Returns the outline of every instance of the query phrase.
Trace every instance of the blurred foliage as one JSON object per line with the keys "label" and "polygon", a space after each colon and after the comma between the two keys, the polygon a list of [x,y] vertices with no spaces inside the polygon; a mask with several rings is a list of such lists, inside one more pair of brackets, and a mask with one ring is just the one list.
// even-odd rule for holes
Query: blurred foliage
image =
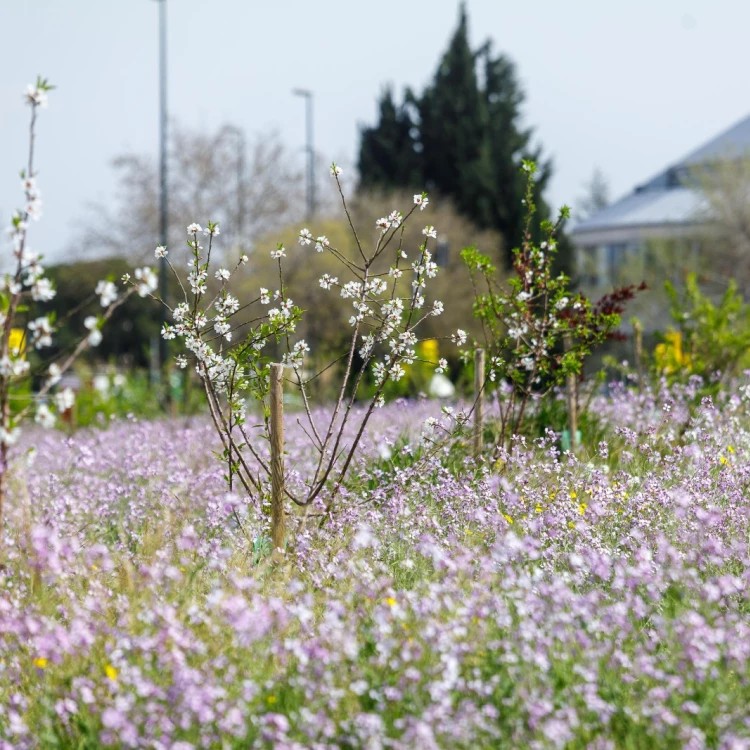
{"label": "blurred foliage", "polygon": [[[169,389],[169,414],[173,416],[197,414],[205,408],[205,401],[200,383],[191,370],[180,371],[174,370],[170,373],[169,383],[152,383],[148,373],[142,370],[119,372],[112,367],[105,371],[96,371],[83,364],[76,368],[76,375],[81,383],[76,393],[76,402],[67,424],[79,427],[106,426],[111,420],[134,417],[146,419],[153,419],[165,416],[165,389]],[[66,424],[64,419],[60,425]]]}
{"label": "blurred foliage", "polygon": [[[295,155],[285,148],[278,135],[272,132],[247,134],[238,127],[227,124],[208,130],[188,128],[171,121],[168,157],[170,223],[166,245],[173,251],[184,246],[186,226],[195,220],[203,224],[210,219],[221,224],[223,241],[217,250],[228,263],[263,236],[300,216],[304,205],[304,184]],[[73,252],[87,252],[98,256],[123,257],[136,264],[153,263],[153,250],[160,235],[159,200],[159,164],[153,153],[126,153],[117,156],[112,162],[116,184],[114,206],[94,205],[88,215],[79,220],[82,230]],[[333,191],[324,184],[319,194],[319,203],[327,201]]]}
{"label": "blurred foliage", "polygon": [[670,302],[670,313],[676,329],[667,333],[655,353],[655,366],[658,371],[665,374],[672,380],[682,381],[693,375],[700,375],[707,381],[724,381],[737,375],[750,365],[750,307],[738,292],[736,282],[730,281],[721,299],[715,302],[700,290],[696,275],[689,274],[683,290],[679,291],[668,281],[665,286]]}
{"label": "blurred foliage", "polygon": [[[55,298],[47,303],[35,303],[29,313],[29,320],[41,315],[54,315],[58,322],[70,315],[69,324],[59,327],[54,338],[55,345],[52,349],[41,352],[45,360],[62,352],[69,352],[86,333],[83,321],[88,315],[100,315],[103,311],[94,293],[97,282],[102,279],[111,280],[123,291],[123,285],[120,279],[124,273],[133,271],[132,265],[120,257],[88,261],[81,261],[48,267],[47,272],[57,291]],[[158,341],[160,307],[154,301],[133,295],[122,306],[117,309],[103,329],[103,339],[99,346],[85,353],[84,357],[88,362],[99,361],[116,362],[126,367],[148,367],[150,362],[150,352],[152,341]],[[180,290],[174,279],[170,279],[169,288],[171,296]]]}

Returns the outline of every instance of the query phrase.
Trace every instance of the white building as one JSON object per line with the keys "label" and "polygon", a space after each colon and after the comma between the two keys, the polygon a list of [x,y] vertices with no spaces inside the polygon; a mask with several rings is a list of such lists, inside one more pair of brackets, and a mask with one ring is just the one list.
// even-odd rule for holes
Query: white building
{"label": "white building", "polygon": [[694,179],[690,179],[696,169],[727,160],[746,159],[750,156],[750,116],[724,132],[613,204],[573,226],[570,233],[576,248],[576,271],[583,287],[588,290],[610,288],[616,283],[637,282],[639,273],[647,276],[654,257],[647,257],[646,248],[655,246],[668,247],[679,256],[681,268],[697,267],[699,248],[698,237],[706,215],[707,203]]}

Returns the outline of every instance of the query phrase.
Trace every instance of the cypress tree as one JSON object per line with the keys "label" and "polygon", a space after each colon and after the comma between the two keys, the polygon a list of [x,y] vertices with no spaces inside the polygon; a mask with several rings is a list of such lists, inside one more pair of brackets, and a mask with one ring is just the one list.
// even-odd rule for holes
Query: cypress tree
{"label": "cypress tree", "polygon": [[361,132],[361,141],[358,165],[362,186],[370,188],[395,188],[420,182],[423,169],[421,162],[420,147],[415,140],[416,126],[411,113],[412,107],[408,90],[403,105],[396,106],[391,88],[386,88],[378,104],[379,118],[377,126],[363,128]]}
{"label": "cypress tree", "polygon": [[377,125],[362,129],[359,162],[361,186],[427,189],[451,198],[460,212],[484,229],[494,229],[501,234],[508,259],[512,248],[521,242],[524,223],[524,178],[519,172],[523,158],[534,159],[538,165],[537,220],[548,218],[549,211],[541,196],[551,175],[551,163],[543,159],[541,149],[532,147],[533,130],[521,127],[521,108],[524,98],[513,64],[505,55],[493,55],[489,41],[475,52],[470,47],[466,7],[462,4],[458,24],[430,85],[419,95],[407,90],[403,105],[397,106],[390,88],[380,100],[380,117]]}

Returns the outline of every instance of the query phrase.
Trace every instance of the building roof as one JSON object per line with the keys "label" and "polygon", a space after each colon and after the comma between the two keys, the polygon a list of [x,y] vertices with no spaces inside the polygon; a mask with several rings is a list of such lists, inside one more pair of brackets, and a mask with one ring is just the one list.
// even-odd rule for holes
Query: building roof
{"label": "building roof", "polygon": [[720,160],[732,160],[750,156],[750,115],[645,183],[635,188],[633,192],[593,215],[575,224],[570,231],[574,240],[583,241],[595,235],[599,238],[610,232],[618,234],[620,239],[631,230],[647,231],[656,228],[673,228],[700,222],[700,213],[707,208],[699,190],[687,188],[685,178],[690,170],[699,165]]}
{"label": "building roof", "polygon": [[627,226],[638,227],[656,224],[679,224],[690,223],[703,202],[701,195],[696,191],[683,186],[670,189],[656,188],[635,191],[576,225],[573,229],[573,233],[598,230],[614,226],[623,227]]}

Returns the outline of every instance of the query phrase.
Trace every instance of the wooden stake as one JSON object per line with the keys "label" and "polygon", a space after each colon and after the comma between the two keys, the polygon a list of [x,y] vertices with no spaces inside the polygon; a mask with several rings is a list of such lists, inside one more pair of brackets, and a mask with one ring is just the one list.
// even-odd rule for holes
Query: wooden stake
{"label": "wooden stake", "polygon": [[480,459],[482,452],[483,442],[484,400],[484,394],[483,390],[485,377],[485,351],[479,347],[475,352],[474,369],[475,367],[474,378],[475,404],[474,413],[473,455],[475,459]]}
{"label": "wooden stake", "polygon": [[284,446],[283,423],[283,366],[279,364],[271,364],[270,371],[270,405],[271,409],[270,426],[271,467],[272,479],[272,519],[271,526],[273,550],[284,550],[285,536],[285,524],[283,499],[284,491],[284,469],[283,458]]}
{"label": "wooden stake", "polygon": [[637,377],[637,384],[639,392],[642,390],[643,382],[642,348],[642,326],[639,320],[633,322],[634,338],[634,354]]}
{"label": "wooden stake", "polygon": [[[567,391],[567,401],[569,420],[570,444],[572,452],[576,452],[578,445],[577,397],[576,396],[576,376],[574,372],[567,375],[566,389]],[[569,352],[572,348],[572,341],[571,337],[568,333],[563,340],[565,352]]]}

